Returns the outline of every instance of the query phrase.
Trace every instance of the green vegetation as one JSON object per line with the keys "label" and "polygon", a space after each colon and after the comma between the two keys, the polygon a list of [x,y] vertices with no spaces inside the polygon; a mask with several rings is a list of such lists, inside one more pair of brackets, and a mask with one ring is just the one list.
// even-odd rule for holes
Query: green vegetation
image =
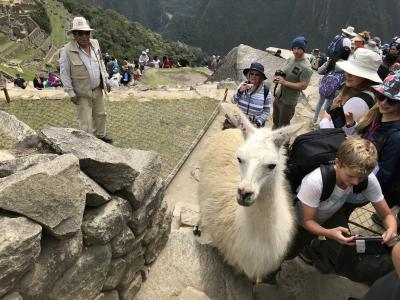
{"label": "green vegetation", "polygon": [[152,88],[160,86],[164,86],[164,85],[172,87],[180,86],[188,81],[190,77],[193,73],[197,73],[204,77],[203,82],[212,74],[208,69],[204,68],[192,68],[186,67],[184,68],[158,69],[153,68],[146,70],[141,80],[144,84]]}
{"label": "green vegetation", "polygon": [[43,3],[39,1],[35,2],[35,8],[29,12],[31,17],[39,26],[39,27],[47,33],[50,34],[51,30],[50,20]]}
{"label": "green vegetation", "polygon": [[36,52],[36,50],[32,48],[28,48],[30,49],[25,49],[25,50],[14,55],[14,59],[17,59],[23,61],[27,61],[32,60]]}
{"label": "green vegetation", "polygon": [[22,72],[18,70],[15,68],[9,67],[2,65],[0,65],[0,70],[4,71],[11,75],[15,76],[16,74],[20,74],[22,78],[23,78],[28,81],[32,81],[34,77],[37,70],[23,67],[22,70]]}
{"label": "green vegetation", "polygon": [[56,0],[46,0],[46,8],[47,14],[50,18],[51,30],[51,35],[54,45],[59,48],[63,46],[67,42],[68,38],[66,33],[68,30],[69,22],[71,18],[68,12],[61,3]]}
{"label": "green vegetation", "polygon": [[[217,105],[218,101],[206,98],[196,99],[153,100],[144,102],[132,101],[123,101],[107,102],[107,129],[114,139],[114,145],[121,147],[158,151],[163,159],[162,175],[165,179],[187,150],[207,121]],[[0,101],[0,109],[14,115],[38,132],[42,129],[49,126],[78,128],[75,106],[67,99],[62,100],[15,100],[8,104],[4,101]],[[11,143],[0,135],[0,148]]]}
{"label": "green vegetation", "polygon": [[14,47],[18,44],[16,42],[12,41],[7,41],[7,42],[0,44],[0,53],[4,52],[6,50],[11,49],[9,48]]}
{"label": "green vegetation", "polygon": [[12,139],[7,135],[0,130],[0,149],[8,149],[12,148],[16,141]]}
{"label": "green vegetation", "polygon": [[72,15],[77,16],[83,16],[89,20],[90,24],[95,30],[94,35],[99,41],[103,52],[107,52],[112,54],[119,58],[127,57],[131,60],[137,60],[140,54],[143,50],[148,48],[152,57],[156,55],[160,58],[165,55],[169,56],[175,61],[181,58],[185,58],[192,64],[197,64],[205,60],[209,56],[200,49],[192,47],[180,42],[173,42],[162,38],[161,35],[157,34],[137,23],[128,21],[127,19],[116,12],[111,10],[104,10],[88,1],[82,0],[60,0]]}

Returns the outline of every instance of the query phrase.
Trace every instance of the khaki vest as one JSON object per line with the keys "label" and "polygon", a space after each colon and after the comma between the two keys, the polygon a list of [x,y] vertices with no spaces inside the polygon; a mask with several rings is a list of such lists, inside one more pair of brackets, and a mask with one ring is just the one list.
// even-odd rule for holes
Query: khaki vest
{"label": "khaki vest", "polygon": [[[79,55],[79,50],[75,41],[73,41],[65,45],[66,51],[70,61],[70,68],[72,85],[75,93],[79,96],[88,97],[92,96],[91,84],[89,74],[84,64]],[[101,54],[98,41],[94,39],[89,40],[99,60],[100,69],[101,77],[101,87],[107,95],[106,84],[106,79],[107,75],[104,63]]]}

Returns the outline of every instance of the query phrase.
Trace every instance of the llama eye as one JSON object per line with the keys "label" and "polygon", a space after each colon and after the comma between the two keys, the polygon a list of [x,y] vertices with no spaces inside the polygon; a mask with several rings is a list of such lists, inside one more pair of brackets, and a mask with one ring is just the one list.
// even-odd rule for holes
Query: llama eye
{"label": "llama eye", "polygon": [[237,159],[240,164],[242,161],[242,160],[238,157]]}
{"label": "llama eye", "polygon": [[276,166],[276,164],[269,164],[265,166],[270,170],[273,170]]}

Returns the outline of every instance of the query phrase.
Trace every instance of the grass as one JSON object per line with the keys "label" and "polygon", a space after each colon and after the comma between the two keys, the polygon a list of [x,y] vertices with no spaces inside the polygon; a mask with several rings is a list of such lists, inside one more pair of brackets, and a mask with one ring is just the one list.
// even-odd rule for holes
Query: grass
{"label": "grass", "polygon": [[7,41],[9,42],[2,43],[0,46],[0,53],[1,53],[6,50],[12,47],[16,47],[15,46],[17,43],[13,41]]}
{"label": "grass", "polygon": [[65,27],[69,25],[70,15],[61,3],[55,0],[47,0],[46,3],[46,8],[48,16],[49,16],[52,30],[51,35],[54,45],[59,48],[63,46],[68,40],[66,33],[67,28]]}
{"label": "grass", "polygon": [[23,51],[16,54],[15,54],[13,58],[16,59],[24,61],[27,61],[32,60],[36,52],[36,49],[32,48],[28,48]]}
{"label": "grass", "polygon": [[[162,175],[165,179],[181,158],[205,124],[216,107],[218,101],[207,98],[195,99],[154,100],[145,102],[129,101],[107,102],[107,132],[113,136],[115,146],[147,150],[153,150],[159,153],[163,160]],[[37,101],[27,100],[17,100],[10,103],[0,102],[0,109],[12,114],[38,132],[42,129],[49,126],[78,128],[75,107],[67,99],[62,100],[41,100]],[[0,145],[5,144],[1,140],[0,135]]]}
{"label": "grass", "polygon": [[152,88],[160,86],[168,86],[173,87],[179,86],[186,82],[190,76],[197,73],[204,76],[204,80],[211,74],[206,70],[202,70],[205,68],[192,68],[187,67],[183,68],[159,69],[153,68],[147,69],[144,74],[142,80],[144,84]]}
{"label": "grass", "polygon": [[26,68],[22,68],[22,71],[24,72],[21,72],[15,68],[9,67],[2,65],[0,65],[0,70],[4,71],[14,76],[19,73],[21,76],[23,78],[28,81],[32,81],[35,75],[36,71],[37,70]]}
{"label": "grass", "polygon": [[7,135],[1,131],[0,132],[0,150],[3,149],[8,149],[12,148],[16,141],[11,138]]}

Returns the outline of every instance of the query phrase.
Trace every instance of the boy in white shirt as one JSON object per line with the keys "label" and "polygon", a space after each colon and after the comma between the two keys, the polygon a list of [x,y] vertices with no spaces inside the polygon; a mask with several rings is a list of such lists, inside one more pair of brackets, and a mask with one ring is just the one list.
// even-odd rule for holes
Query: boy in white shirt
{"label": "boy in white shirt", "polygon": [[353,187],[357,185],[368,178],[368,183],[366,188],[361,192],[372,204],[382,219],[386,230],[382,235],[383,240],[388,246],[392,246],[396,243],[397,237],[397,223],[384,198],[378,181],[372,171],[377,163],[377,151],[373,144],[367,140],[359,138],[348,137],[342,144],[337,152],[337,156],[334,167],[336,175],[336,184],[332,193],[326,200],[320,201],[323,185],[322,180],[321,169],[319,168],[306,175],[303,179],[297,195],[298,201],[296,205],[299,223],[299,230],[292,248],[287,259],[293,258],[317,236],[323,236],[329,239],[334,240],[341,244],[348,245],[353,242],[355,236],[349,236],[350,233],[348,228],[329,222],[331,217],[341,209],[345,203],[353,198]]}

